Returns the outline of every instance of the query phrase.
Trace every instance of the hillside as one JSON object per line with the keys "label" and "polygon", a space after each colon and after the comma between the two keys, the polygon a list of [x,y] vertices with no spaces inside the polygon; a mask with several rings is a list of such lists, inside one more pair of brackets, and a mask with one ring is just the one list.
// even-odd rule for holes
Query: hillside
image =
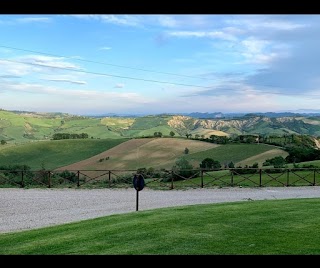
{"label": "hillside", "polygon": [[26,165],[30,166],[32,170],[38,170],[43,168],[48,169],[53,169],[89,158],[90,157],[98,154],[126,141],[128,139],[104,139],[98,140],[89,139],[85,140],[66,140],[44,141],[35,142],[18,145],[0,146],[0,166],[15,165]]}
{"label": "hillside", "polygon": [[[99,154],[82,161],[66,166],[60,167],[59,170],[114,170],[118,169],[127,170],[135,170],[139,168],[151,168],[158,169],[162,168],[171,169],[178,158],[185,157],[195,168],[199,168],[199,164],[204,158],[209,157],[219,161],[222,163],[233,161],[235,164],[241,161],[247,161],[250,157],[254,160],[264,161],[275,153],[278,155],[285,155],[286,152],[272,145],[258,144],[239,144],[221,145],[188,139],[176,138],[146,138],[142,139],[135,139],[129,140]],[[184,152],[185,147],[189,149],[187,156]],[[254,163],[253,161],[250,165]]]}
{"label": "hillside", "polygon": [[273,135],[288,135],[292,134],[307,135],[318,137],[320,136],[320,117],[316,116],[310,117],[299,116],[275,117],[268,117],[261,115],[255,115],[232,118],[217,118],[209,119],[205,118],[201,119],[188,116],[176,115],[155,115],[135,117],[106,117],[100,118],[74,115],[59,113],[47,113],[17,112],[0,110],[0,139],[9,144],[19,144],[37,140],[51,140],[54,134],[59,133],[79,134],[86,133],[90,139],[111,139],[128,138],[151,137],[157,132],[161,132],[163,136],[169,137],[172,131],[175,137],[185,137],[187,133],[195,137],[199,137],[210,138],[210,135],[225,136],[248,134]]}

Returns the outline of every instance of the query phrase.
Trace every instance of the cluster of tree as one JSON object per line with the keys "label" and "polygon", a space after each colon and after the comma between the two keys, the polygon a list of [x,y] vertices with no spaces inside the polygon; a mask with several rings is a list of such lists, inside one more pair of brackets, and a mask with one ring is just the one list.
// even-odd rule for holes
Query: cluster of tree
{"label": "cluster of tree", "polygon": [[[235,143],[246,143],[250,144],[255,143],[263,143],[268,144],[285,147],[286,146],[294,145],[313,148],[316,146],[314,142],[313,137],[307,135],[291,134],[276,135],[258,134],[255,135],[251,134],[246,134],[238,135],[234,134],[230,136],[226,136],[210,135],[209,138],[204,138],[204,135],[195,134],[194,139],[209,142],[220,144]],[[193,136],[190,134],[186,134],[187,139]]]}
{"label": "cluster of tree", "polygon": [[162,132],[154,132],[154,137],[162,137],[163,133],[162,135]]}
{"label": "cluster of tree", "polygon": [[2,140],[0,141],[1,145],[5,145],[7,142],[4,140]]}
{"label": "cluster of tree", "polygon": [[285,167],[285,166],[287,163],[286,159],[281,156],[276,156],[276,157],[269,159],[266,160],[263,164],[263,166],[273,166],[275,168],[281,168]]}
{"label": "cluster of tree", "polygon": [[286,147],[285,150],[290,154],[284,159],[288,162],[286,163],[293,163],[309,161],[318,160],[320,159],[320,150],[319,150],[312,148],[304,147],[292,146],[290,147]]}
{"label": "cluster of tree", "polygon": [[[152,136],[157,137],[162,137],[163,135],[163,133],[161,132],[154,132],[154,135]],[[172,137],[176,136],[175,135],[175,132],[171,131],[170,131],[169,135]]]}
{"label": "cluster of tree", "polygon": [[89,137],[87,133],[75,134],[77,133],[55,133],[52,137],[53,140],[70,139],[87,139]]}
{"label": "cluster of tree", "polygon": [[0,166],[0,170],[13,171],[27,171],[31,169],[30,166],[26,165],[20,165],[17,164],[13,165],[2,165]]}

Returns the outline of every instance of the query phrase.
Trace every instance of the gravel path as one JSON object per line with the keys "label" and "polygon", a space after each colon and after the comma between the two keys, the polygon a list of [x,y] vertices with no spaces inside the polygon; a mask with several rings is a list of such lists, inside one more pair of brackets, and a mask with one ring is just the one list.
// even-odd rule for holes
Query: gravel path
{"label": "gravel path", "polygon": [[[136,212],[136,191],[133,189],[86,189],[0,189],[0,233],[31,229],[83,220],[108,215],[131,212]],[[208,189],[203,188],[187,190],[169,190],[165,191],[145,189],[139,192],[138,210],[140,211],[157,208],[197,204],[230,202],[237,201],[252,200],[320,197],[320,186],[308,186],[306,187],[286,187],[240,188],[236,187],[232,188]]]}

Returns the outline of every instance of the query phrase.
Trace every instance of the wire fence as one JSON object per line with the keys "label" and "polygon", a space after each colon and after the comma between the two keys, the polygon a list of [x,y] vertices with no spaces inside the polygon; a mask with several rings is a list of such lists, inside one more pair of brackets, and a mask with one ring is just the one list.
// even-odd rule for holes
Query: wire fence
{"label": "wire fence", "polygon": [[21,188],[37,188],[41,187],[48,188],[129,188],[133,187],[133,179],[136,174],[142,175],[144,181],[145,187],[152,189],[158,189],[162,190],[167,189],[206,188],[229,187],[263,187],[270,186],[274,187],[305,186],[315,186],[320,185],[320,168],[231,168],[227,169],[206,169],[170,170],[154,170],[151,172],[142,172],[138,170],[67,170],[61,171],[39,170],[35,171],[29,170],[0,170],[0,188],[14,187]]}

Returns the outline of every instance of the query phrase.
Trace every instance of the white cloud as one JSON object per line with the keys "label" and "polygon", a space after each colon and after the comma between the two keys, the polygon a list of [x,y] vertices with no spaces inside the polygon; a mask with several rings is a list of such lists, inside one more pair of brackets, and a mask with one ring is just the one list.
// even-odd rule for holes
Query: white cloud
{"label": "white cloud", "polygon": [[16,22],[21,23],[31,23],[35,22],[46,23],[51,22],[51,18],[45,17],[23,17],[25,18],[20,18],[16,19]]}
{"label": "white cloud", "polygon": [[88,83],[84,81],[71,80],[65,79],[64,79],[47,79],[47,81],[59,82],[63,82],[75,84],[84,85]]}
{"label": "white cloud", "polygon": [[222,31],[221,31],[171,31],[173,32],[168,32],[168,35],[178,37],[188,37],[205,38],[203,37],[220,39],[224,40],[235,41],[238,39],[233,35]]}
{"label": "white cloud", "polygon": [[[296,22],[283,19],[280,19],[279,16],[253,15],[249,16],[245,15],[238,15],[240,16],[235,16],[231,19],[227,18],[225,21],[226,24],[235,26],[238,28],[248,30],[271,30],[288,31],[292,31],[297,29],[302,28],[307,26],[307,24],[302,23],[298,23]],[[292,16],[293,19],[296,16]]]}
{"label": "white cloud", "polygon": [[124,88],[125,85],[123,83],[119,83],[114,86],[116,88]]}
{"label": "white cloud", "polygon": [[[35,94],[41,94],[46,97],[46,101],[50,102],[50,96],[58,96],[63,99],[65,97],[70,97],[75,100],[84,98],[88,100],[100,100],[104,102],[108,99],[108,102],[127,101],[138,103],[144,103],[147,101],[137,93],[131,92],[116,92],[108,91],[110,92],[89,89],[81,90],[70,90],[62,88],[49,86],[33,83],[10,83],[4,82],[0,84],[2,91],[11,92],[25,92]],[[23,102],[23,98],[19,100]]]}
{"label": "white cloud", "polygon": [[0,71],[5,74],[8,75],[22,76],[27,74],[35,70],[33,66],[30,66],[23,64],[0,59]]}
{"label": "white cloud", "polygon": [[158,21],[161,26],[167,27],[171,28],[176,27],[180,24],[178,22],[174,17],[166,15],[160,15],[158,16],[157,17]]}
{"label": "white cloud", "polygon": [[102,22],[125,26],[137,26],[141,25],[141,20],[139,16],[133,15],[71,15],[74,17],[82,19],[91,19],[98,20]]}
{"label": "white cloud", "polygon": [[113,48],[109,47],[105,47],[107,46],[99,48],[99,50],[111,50]]}
{"label": "white cloud", "polygon": [[18,60],[27,63],[35,64],[37,66],[50,67],[55,68],[59,68],[64,69],[62,68],[70,69],[79,70],[83,69],[79,67],[79,66],[69,62],[65,61],[63,57],[56,57],[40,55],[25,55],[27,56],[19,57]]}

